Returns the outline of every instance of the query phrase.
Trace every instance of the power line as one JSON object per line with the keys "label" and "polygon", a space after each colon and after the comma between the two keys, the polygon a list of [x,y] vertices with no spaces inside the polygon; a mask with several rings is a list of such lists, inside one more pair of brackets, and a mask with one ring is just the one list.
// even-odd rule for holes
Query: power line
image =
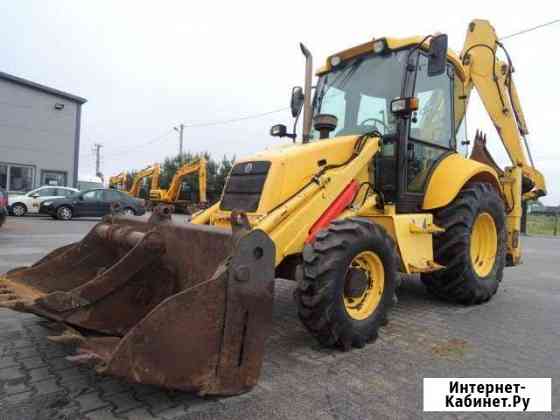
{"label": "power line", "polygon": [[138,144],[139,145],[131,145],[126,149],[119,150],[108,154],[105,154],[105,156],[113,156],[118,154],[135,152],[134,151],[136,150],[163,140],[167,137],[173,132],[173,129],[170,129],[156,137],[153,138],[146,142]]}
{"label": "power line", "polygon": [[213,121],[204,123],[186,124],[183,126],[186,128],[190,128],[205,127],[233,123],[241,121],[258,118],[272,114],[281,112],[289,109],[289,107],[278,108],[273,110],[261,113],[255,114],[250,114],[245,116],[222,120]]}
{"label": "power line", "polygon": [[513,33],[500,38],[500,40],[502,40],[510,38],[536,30],[553,24],[560,23],[560,19],[558,19],[545,23],[532,27]]}
{"label": "power line", "polygon": [[[201,123],[187,124],[183,124],[184,128],[194,128],[214,126],[233,123],[246,120],[259,118],[276,113],[284,111],[289,109],[289,107],[283,107],[260,113],[247,115],[229,119],[219,120]],[[109,154],[105,154],[105,156],[114,156],[118,154],[134,152],[136,150],[165,139],[168,135],[174,131],[173,129],[168,129],[165,133],[139,145],[132,145],[127,149],[123,149]]]}

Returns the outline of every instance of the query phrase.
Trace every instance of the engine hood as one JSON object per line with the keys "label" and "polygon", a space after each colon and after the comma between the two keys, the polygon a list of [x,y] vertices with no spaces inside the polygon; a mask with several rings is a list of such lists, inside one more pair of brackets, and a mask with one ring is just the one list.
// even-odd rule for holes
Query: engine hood
{"label": "engine hood", "polygon": [[[225,188],[220,207],[221,210],[232,210],[234,206],[229,195],[235,193],[246,194],[246,197],[239,196],[236,203],[242,203],[243,199],[251,196],[251,200],[259,200],[252,207],[248,207],[242,210],[252,213],[266,214],[295,194],[313,178],[324,166],[342,164],[351,157],[358,135],[352,135],[316,141],[304,144],[296,144],[278,148],[269,149],[243,158],[236,162]],[[359,175],[367,180],[367,168],[364,168],[364,173]]]}

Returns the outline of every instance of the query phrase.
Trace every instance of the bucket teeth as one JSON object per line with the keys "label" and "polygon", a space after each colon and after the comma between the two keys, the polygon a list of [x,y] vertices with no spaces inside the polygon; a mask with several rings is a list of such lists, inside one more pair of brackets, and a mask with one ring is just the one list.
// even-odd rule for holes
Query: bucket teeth
{"label": "bucket teeth", "polygon": [[32,300],[24,299],[19,296],[13,291],[9,287],[3,286],[0,290],[0,309],[1,307],[18,311],[25,311],[26,308],[33,303]]}
{"label": "bucket teeth", "polygon": [[48,340],[54,343],[58,343],[60,344],[77,346],[83,343],[85,340],[84,336],[73,334],[75,333],[69,333],[65,332],[58,336],[47,336]]}
{"label": "bucket teeth", "polygon": [[103,363],[103,359],[98,355],[92,352],[84,352],[71,356],[67,356],[65,359],[73,363],[79,364],[90,365],[94,366]]}

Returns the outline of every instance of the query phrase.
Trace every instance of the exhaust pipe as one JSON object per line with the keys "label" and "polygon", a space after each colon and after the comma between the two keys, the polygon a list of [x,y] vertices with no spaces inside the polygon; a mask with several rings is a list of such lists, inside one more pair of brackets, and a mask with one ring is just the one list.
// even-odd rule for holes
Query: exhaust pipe
{"label": "exhaust pipe", "polygon": [[300,48],[306,59],[305,73],[304,96],[304,106],[303,113],[304,111],[303,128],[303,143],[308,143],[310,139],[310,135],[312,123],[311,94],[311,90],[313,65],[313,61],[311,52],[300,42]]}

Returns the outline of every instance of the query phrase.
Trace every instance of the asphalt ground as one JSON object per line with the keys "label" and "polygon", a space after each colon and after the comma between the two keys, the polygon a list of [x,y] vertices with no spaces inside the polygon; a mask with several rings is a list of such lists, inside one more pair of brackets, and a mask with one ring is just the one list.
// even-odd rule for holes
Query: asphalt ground
{"label": "asphalt ground", "polygon": [[[232,398],[200,398],[186,393],[165,391],[152,386],[134,385],[116,379],[99,376],[85,366],[77,367],[66,360],[63,348],[47,341],[46,323],[36,316],[0,309],[0,420],[53,419],[63,420],[86,419],[277,419],[559,419],[560,413],[560,239],[540,237],[523,237],[524,265],[506,270],[505,278],[497,295],[487,304],[468,307],[443,303],[427,295],[420,282],[412,277],[399,290],[399,301],[376,342],[361,349],[344,353],[320,348],[299,322],[292,296],[294,284],[278,279],[276,287],[273,330],[268,343],[260,382],[252,392]],[[426,377],[552,377],[552,413],[422,413],[422,380]],[[32,263],[55,248],[81,239],[98,220],[84,219],[63,222],[40,217],[10,218],[0,230],[0,272]]]}

